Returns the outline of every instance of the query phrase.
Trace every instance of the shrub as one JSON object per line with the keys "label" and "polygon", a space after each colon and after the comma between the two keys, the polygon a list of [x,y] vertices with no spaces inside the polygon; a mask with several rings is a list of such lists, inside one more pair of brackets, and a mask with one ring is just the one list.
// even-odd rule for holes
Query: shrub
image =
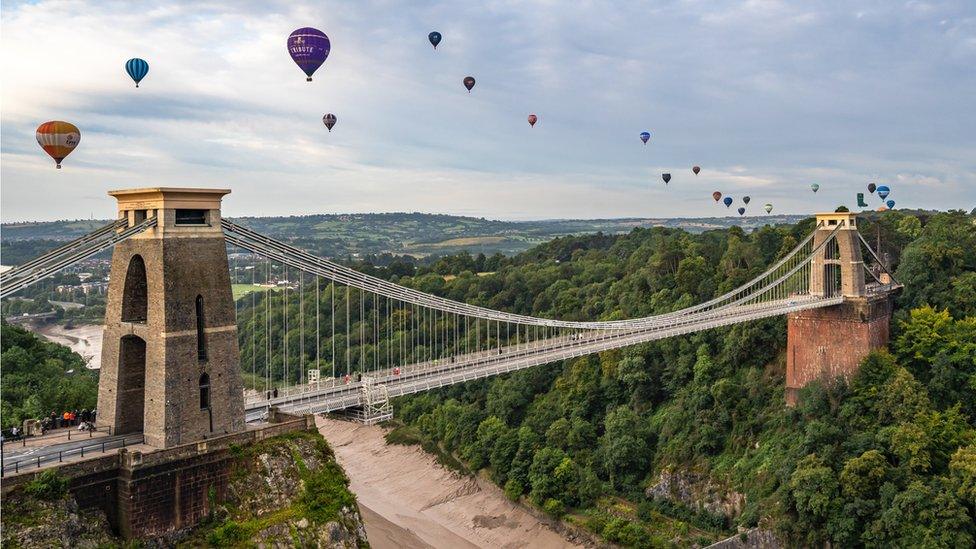
{"label": "shrub", "polygon": [[24,486],[25,493],[31,496],[46,500],[56,500],[62,498],[67,492],[68,481],[62,477],[54,470],[47,470],[38,475]]}

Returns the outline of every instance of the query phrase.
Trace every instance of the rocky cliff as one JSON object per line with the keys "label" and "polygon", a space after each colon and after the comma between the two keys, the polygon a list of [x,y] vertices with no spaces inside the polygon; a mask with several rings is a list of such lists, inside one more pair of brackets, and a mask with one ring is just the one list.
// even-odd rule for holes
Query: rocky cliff
{"label": "rocky cliff", "polygon": [[[348,479],[334,458],[331,448],[317,432],[303,431],[270,438],[255,444],[230,449],[234,456],[230,483],[224,501],[213,501],[211,517],[196,528],[175,532],[164,538],[140,540],[143,545],[158,547],[237,546],[351,548],[368,546],[366,535],[355,498],[348,488]],[[5,496],[2,511],[2,547],[102,547],[123,546],[123,541],[114,535],[104,514],[96,511],[80,511],[76,502],[66,490],[66,483],[51,472]]]}
{"label": "rocky cliff", "polygon": [[648,498],[668,500],[685,506],[693,510],[702,511],[732,519],[738,516],[742,511],[745,501],[745,496],[726,487],[718,484],[706,475],[687,470],[676,470],[663,470],[659,476],[657,482],[647,488],[645,494]]}

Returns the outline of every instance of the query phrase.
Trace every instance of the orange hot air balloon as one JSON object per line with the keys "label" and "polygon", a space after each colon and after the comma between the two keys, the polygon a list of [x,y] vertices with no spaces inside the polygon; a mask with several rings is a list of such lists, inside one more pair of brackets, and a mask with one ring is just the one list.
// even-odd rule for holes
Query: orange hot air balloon
{"label": "orange hot air balloon", "polygon": [[538,118],[535,114],[530,114],[527,118],[528,122],[532,128],[535,124],[537,122]]}
{"label": "orange hot air balloon", "polygon": [[61,169],[61,161],[73,151],[80,142],[80,132],[78,128],[70,123],[62,121],[51,121],[41,124],[36,131],[36,138],[39,144],[56,162],[56,168]]}
{"label": "orange hot air balloon", "polygon": [[713,200],[714,199],[717,203],[722,197],[722,193],[718,191],[716,191],[712,193]]}

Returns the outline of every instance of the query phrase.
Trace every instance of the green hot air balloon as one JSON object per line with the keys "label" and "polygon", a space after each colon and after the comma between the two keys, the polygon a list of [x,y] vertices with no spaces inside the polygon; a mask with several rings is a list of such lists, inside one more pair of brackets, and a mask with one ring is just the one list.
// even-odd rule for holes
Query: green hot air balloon
{"label": "green hot air balloon", "polygon": [[811,190],[815,193],[819,190],[820,187],[819,184],[815,183],[810,185]]}
{"label": "green hot air balloon", "polygon": [[751,200],[752,199],[748,196],[746,196],[742,199],[745,204],[748,205]]}
{"label": "green hot air balloon", "polygon": [[768,215],[770,213],[773,209],[773,205],[770,203],[766,203],[764,206],[764,209]]}

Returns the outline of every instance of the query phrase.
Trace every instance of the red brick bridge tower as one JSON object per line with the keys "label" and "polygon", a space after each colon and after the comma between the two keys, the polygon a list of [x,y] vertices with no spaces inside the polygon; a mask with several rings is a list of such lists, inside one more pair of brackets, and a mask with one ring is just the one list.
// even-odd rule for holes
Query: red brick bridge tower
{"label": "red brick bridge tower", "polygon": [[813,242],[815,249],[837,229],[836,235],[812,261],[810,279],[810,294],[824,297],[843,296],[844,302],[839,305],[790,313],[787,318],[788,330],[786,384],[786,403],[791,407],[797,403],[799,390],[813,380],[831,380],[839,377],[848,378],[856,372],[862,359],[873,350],[887,346],[891,311],[891,291],[871,292],[865,282],[865,272],[855,212],[817,213],[817,227]]}

